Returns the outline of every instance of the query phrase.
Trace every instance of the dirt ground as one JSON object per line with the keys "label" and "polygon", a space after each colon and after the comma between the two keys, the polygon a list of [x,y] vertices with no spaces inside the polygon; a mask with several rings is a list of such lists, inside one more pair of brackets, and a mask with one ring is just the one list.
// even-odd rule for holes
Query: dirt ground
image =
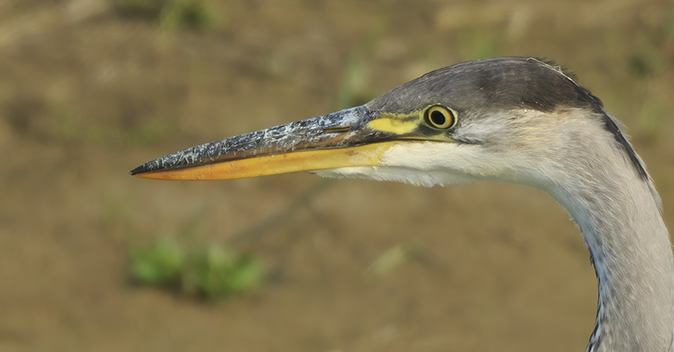
{"label": "dirt ground", "polygon": [[[483,184],[428,188],[354,180],[327,183],[307,173],[222,182],[188,183],[148,181],[129,177],[128,170],[156,157],[200,143],[329,112],[346,103],[359,104],[431,69],[486,56],[529,55],[549,58],[567,66],[625,123],[662,196],[666,223],[674,229],[674,5],[669,1],[615,0],[544,2],[508,1],[295,1],[247,0],[207,3],[214,20],[207,26],[169,28],[155,16],[123,12],[115,2],[102,0],[0,0],[0,319],[0,351],[524,351],[583,351],[593,326],[596,306],[596,279],[580,235],[566,214],[549,196],[537,190],[515,185]],[[251,230],[280,212],[282,219],[237,242],[262,260],[269,274],[255,292],[214,304],[159,290],[129,285],[128,245],[167,235],[181,236],[190,224],[198,223],[190,235],[219,243]],[[372,262],[399,245],[416,254],[380,277],[363,275]],[[323,189],[293,208],[292,203],[317,184]]]}

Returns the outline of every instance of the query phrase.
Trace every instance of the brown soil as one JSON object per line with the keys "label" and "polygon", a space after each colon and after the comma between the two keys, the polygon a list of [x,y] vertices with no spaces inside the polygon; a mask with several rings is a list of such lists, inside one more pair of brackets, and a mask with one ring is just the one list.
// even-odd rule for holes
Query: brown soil
{"label": "brown soil", "polygon": [[[377,95],[428,70],[483,56],[530,55],[551,58],[572,68],[583,84],[604,100],[608,110],[625,122],[661,193],[666,221],[674,229],[674,59],[674,7],[670,1],[614,0],[543,3],[519,1],[302,1],[244,0],[208,3],[218,22],[211,28],[180,28],[174,33],[161,28],[156,19],[120,13],[111,1],[99,0],[0,0],[0,351],[582,351],[593,327],[596,301],[596,280],[580,235],[564,211],[547,194],[523,186],[484,184],[429,188],[354,180],[339,180],[273,225],[242,241],[240,246],[257,254],[271,274],[255,292],[216,304],[129,284],[127,246],[179,231],[197,221],[201,240],[224,241],[284,210],[319,179],[307,173],[214,183],[155,182],[128,177],[128,170],[155,157],[199,143],[334,111],[347,67],[359,78],[350,89],[353,104]],[[400,244],[418,254],[379,278],[362,274],[378,257]]]}

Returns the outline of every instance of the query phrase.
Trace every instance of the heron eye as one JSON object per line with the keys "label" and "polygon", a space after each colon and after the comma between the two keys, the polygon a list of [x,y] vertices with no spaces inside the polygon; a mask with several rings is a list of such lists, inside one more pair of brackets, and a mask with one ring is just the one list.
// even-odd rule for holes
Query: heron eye
{"label": "heron eye", "polygon": [[454,112],[443,106],[436,105],[431,107],[427,109],[424,115],[426,122],[431,126],[435,128],[442,129],[447,129],[453,127],[456,121]]}

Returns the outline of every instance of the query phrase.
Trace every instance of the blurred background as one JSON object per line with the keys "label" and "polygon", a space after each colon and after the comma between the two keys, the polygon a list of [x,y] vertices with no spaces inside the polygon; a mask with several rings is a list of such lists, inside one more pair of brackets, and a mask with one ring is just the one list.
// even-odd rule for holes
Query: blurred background
{"label": "blurred background", "polygon": [[[583,351],[593,327],[596,307],[596,281],[583,240],[567,215],[550,197],[536,189],[513,185],[485,184],[427,188],[358,180],[325,181],[306,173],[220,182],[161,182],[130,178],[128,171],[146,161],[197,144],[358,105],[428,71],[466,60],[512,55],[545,57],[569,67],[586,87],[603,100],[608,111],[625,123],[663,198],[665,222],[674,230],[674,4],[668,0],[471,1],[155,0],[0,0],[0,327],[1,351]],[[220,290],[215,276],[245,285]]]}

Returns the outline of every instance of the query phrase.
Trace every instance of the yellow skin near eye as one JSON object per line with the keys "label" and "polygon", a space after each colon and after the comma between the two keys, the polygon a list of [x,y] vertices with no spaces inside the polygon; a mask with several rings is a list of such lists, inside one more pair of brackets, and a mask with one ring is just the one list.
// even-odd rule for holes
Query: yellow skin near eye
{"label": "yellow skin near eye", "polygon": [[[440,105],[432,105],[416,113],[408,115],[404,114],[384,113],[376,119],[369,122],[368,126],[373,129],[379,131],[393,133],[400,135],[404,135],[412,133],[418,129],[423,120],[429,126],[436,129],[448,129],[452,127],[456,124],[456,113],[452,110]],[[435,112],[441,114],[441,116],[437,116],[433,120],[431,114]]]}
{"label": "yellow skin near eye", "polygon": [[425,111],[425,119],[429,125],[435,128],[442,129],[447,129],[453,126],[456,120],[454,112],[442,106],[436,105],[437,106],[432,106]]}

